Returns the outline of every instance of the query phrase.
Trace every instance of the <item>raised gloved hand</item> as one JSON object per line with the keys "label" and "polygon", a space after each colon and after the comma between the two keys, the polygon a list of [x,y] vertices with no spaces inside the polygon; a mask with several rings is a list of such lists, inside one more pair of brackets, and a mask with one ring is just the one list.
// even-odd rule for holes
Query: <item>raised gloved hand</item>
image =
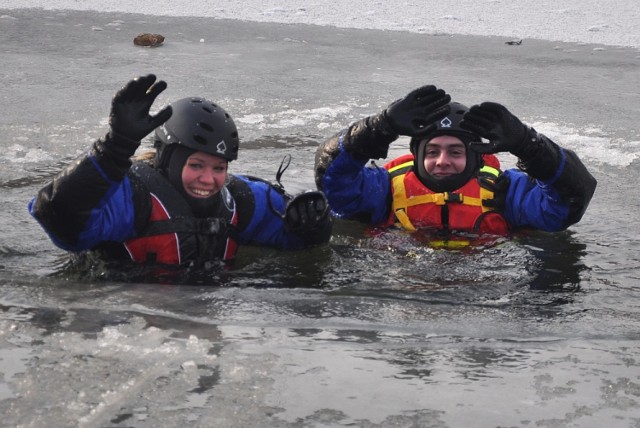
{"label": "raised gloved hand", "polygon": [[134,154],[142,139],[156,128],[164,123],[171,117],[172,111],[169,105],[153,116],[150,113],[150,109],[157,96],[166,89],[167,85],[164,81],[156,81],[156,75],[150,74],[146,76],[138,77],[130,81],[113,96],[109,122],[110,128],[109,137],[109,149],[117,155],[128,158]]}
{"label": "raised gloved hand", "polygon": [[330,220],[328,203],[323,193],[318,191],[308,191],[299,194],[289,201],[285,209],[284,219],[287,229],[298,234],[311,231],[319,227],[324,227]]}
{"label": "raised gloved hand", "polygon": [[436,127],[435,122],[445,117],[449,112],[449,108],[448,104],[452,98],[443,90],[439,89],[432,85],[426,85],[414,90],[404,97],[392,103],[388,107],[383,113],[390,127],[396,134],[413,137],[429,133]]}
{"label": "raised gloved hand", "polygon": [[414,137],[431,132],[436,127],[435,122],[446,116],[450,109],[449,105],[450,97],[444,90],[438,89],[432,85],[426,85],[411,92],[405,97],[395,101],[380,113],[368,117],[356,123],[350,127],[344,139],[344,147],[355,159],[375,159],[386,158],[390,144],[401,135]]}
{"label": "raised gloved hand", "polygon": [[538,140],[536,131],[525,125],[503,105],[491,102],[485,102],[479,105],[472,106],[460,123],[461,127],[490,141],[488,143],[476,142],[470,143],[470,148],[479,153],[509,152],[522,159],[529,157],[532,151],[536,149]]}

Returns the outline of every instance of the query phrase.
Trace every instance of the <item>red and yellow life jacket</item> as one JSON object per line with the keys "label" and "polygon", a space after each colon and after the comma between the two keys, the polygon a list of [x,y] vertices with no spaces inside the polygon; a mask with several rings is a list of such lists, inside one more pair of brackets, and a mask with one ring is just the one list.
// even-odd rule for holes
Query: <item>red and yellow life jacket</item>
{"label": "red and yellow life jacket", "polygon": [[151,211],[146,229],[143,236],[126,241],[124,245],[132,260],[142,263],[151,262],[174,265],[179,265],[193,262],[200,263],[212,260],[230,260],[234,258],[238,247],[237,242],[224,233],[217,233],[221,222],[237,225],[238,220],[235,202],[233,198],[225,187],[220,192],[220,202],[217,206],[217,211],[208,218],[195,218],[186,201],[158,172],[148,166],[135,164],[131,171],[150,189],[151,203]]}
{"label": "red and yellow life jacket", "polygon": [[[393,201],[392,209],[385,225],[389,226],[395,224],[411,232],[421,229],[442,229],[480,234],[507,235],[509,231],[508,224],[502,215],[493,208],[484,205],[483,200],[493,199],[494,195],[492,191],[481,187],[477,179],[470,180],[463,186],[453,192],[436,193],[425,187],[413,171],[414,157],[409,154],[400,157],[384,165],[390,174]],[[486,162],[477,175],[495,179],[500,175],[499,169],[485,164],[499,165],[496,158],[495,162]]]}

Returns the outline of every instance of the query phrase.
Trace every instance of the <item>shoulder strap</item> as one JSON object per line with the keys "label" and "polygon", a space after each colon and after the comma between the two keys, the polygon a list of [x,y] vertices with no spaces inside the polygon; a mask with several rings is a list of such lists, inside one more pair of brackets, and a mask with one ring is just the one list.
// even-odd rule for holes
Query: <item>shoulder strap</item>
{"label": "shoulder strap", "polygon": [[188,216],[193,215],[190,207],[178,190],[159,172],[144,161],[138,161],[133,164],[129,172],[143,182],[151,193],[155,194],[163,204],[167,204],[169,212],[176,215]]}
{"label": "shoulder strap", "polygon": [[392,205],[395,216],[402,225],[405,230],[411,231],[415,231],[416,229],[411,222],[407,213],[407,209],[409,206],[409,201],[406,194],[405,179],[407,173],[413,169],[413,161],[409,161],[392,167],[389,170],[389,175],[391,182],[393,201]]}
{"label": "shoulder strap", "polygon": [[413,160],[410,161],[406,162],[405,162],[388,168],[388,172],[391,179],[399,175],[403,175],[413,168]]}

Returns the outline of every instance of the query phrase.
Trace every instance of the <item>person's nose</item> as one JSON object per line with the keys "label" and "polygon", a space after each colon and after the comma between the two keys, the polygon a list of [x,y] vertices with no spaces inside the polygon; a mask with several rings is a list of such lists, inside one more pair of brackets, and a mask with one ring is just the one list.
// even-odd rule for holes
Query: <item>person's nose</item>
{"label": "person's nose", "polygon": [[437,165],[441,166],[443,165],[447,165],[451,162],[450,161],[448,154],[446,152],[443,152],[438,156],[437,161]]}
{"label": "person's nose", "polygon": [[213,172],[211,169],[205,168],[199,178],[200,181],[207,184],[214,183],[215,181],[215,177]]}

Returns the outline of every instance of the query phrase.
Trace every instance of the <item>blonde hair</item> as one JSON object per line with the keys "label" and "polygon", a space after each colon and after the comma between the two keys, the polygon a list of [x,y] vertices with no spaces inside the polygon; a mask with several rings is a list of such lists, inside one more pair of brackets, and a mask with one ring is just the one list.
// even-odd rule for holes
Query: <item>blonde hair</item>
{"label": "blonde hair", "polygon": [[136,154],[132,157],[132,161],[145,161],[153,164],[155,161],[156,153],[156,149],[152,149],[138,154]]}

